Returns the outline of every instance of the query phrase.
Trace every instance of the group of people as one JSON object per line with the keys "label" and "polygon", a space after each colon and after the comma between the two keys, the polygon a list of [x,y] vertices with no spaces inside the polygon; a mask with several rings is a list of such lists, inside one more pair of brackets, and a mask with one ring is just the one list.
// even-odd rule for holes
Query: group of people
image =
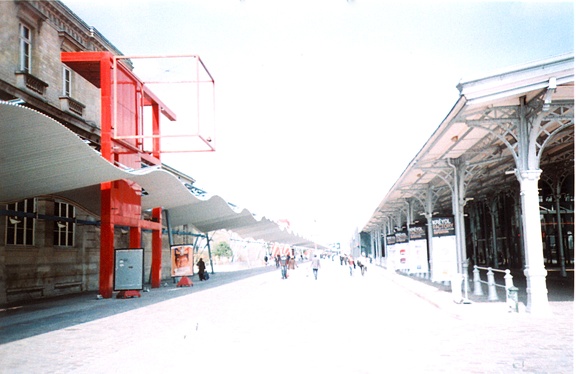
{"label": "group of people", "polygon": [[362,257],[360,257],[355,260],[351,255],[341,254],[340,257],[340,261],[341,265],[348,265],[349,269],[350,276],[352,276],[357,266],[359,267],[361,271],[361,275],[364,276],[364,275],[367,270],[367,259],[364,254]]}
{"label": "group of people", "polygon": [[[276,268],[279,268],[281,263],[281,259],[282,257],[286,257],[287,262],[287,266],[291,269],[295,269],[296,267],[296,263],[295,258],[294,256],[277,254],[274,258],[275,262]],[[268,257],[266,256],[265,255],[264,259],[266,266],[268,263]]]}
{"label": "group of people", "polygon": [[[282,279],[287,279],[288,277],[288,270],[290,269],[294,269],[297,267],[296,264],[295,257],[288,254],[278,254],[274,257],[276,268],[281,268]],[[267,255],[265,258],[265,262],[267,263]]]}
{"label": "group of people", "polygon": [[[281,279],[288,279],[288,270],[292,270],[297,267],[295,257],[288,254],[278,254],[272,258],[274,258],[276,268],[280,268],[281,272]],[[315,279],[317,279],[317,273],[320,266],[319,259],[317,255],[315,255],[312,261],[312,266]],[[268,262],[268,257],[265,255],[264,259],[266,266]]]}
{"label": "group of people", "polygon": [[[340,261],[341,265],[348,265],[350,276],[354,275],[354,270],[359,266],[362,276],[364,276],[367,270],[367,264],[369,261],[365,255],[356,259],[351,255],[341,254],[340,257]],[[294,256],[290,256],[289,254],[279,254],[273,257],[275,262],[276,268],[280,268],[281,272],[281,279],[288,279],[288,270],[297,268]],[[310,263],[310,265],[315,280],[318,280],[318,272],[321,267],[320,258],[319,254],[314,254]],[[263,258],[267,265],[268,259],[267,255]]]}
{"label": "group of people", "polygon": [[[288,270],[297,268],[295,257],[287,254],[278,255],[274,257],[276,265],[276,267],[281,269],[281,279],[288,279]],[[352,275],[357,266],[361,269],[361,274],[364,275],[367,269],[366,265],[368,261],[364,255],[356,260],[350,255],[342,254],[340,256],[340,261],[341,265],[347,264],[349,267],[350,277]],[[208,280],[208,274],[206,271],[206,265],[201,257],[197,263],[198,269],[198,273],[200,281]],[[316,281],[318,278],[318,271],[321,267],[319,254],[314,254],[311,263],[311,268]],[[269,257],[265,256],[264,260],[267,265],[268,258]]]}

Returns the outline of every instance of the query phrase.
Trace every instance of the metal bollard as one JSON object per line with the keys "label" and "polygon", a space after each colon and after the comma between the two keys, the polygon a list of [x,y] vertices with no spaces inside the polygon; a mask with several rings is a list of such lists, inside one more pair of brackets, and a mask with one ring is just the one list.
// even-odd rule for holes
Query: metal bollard
{"label": "metal bollard", "polygon": [[480,272],[478,269],[477,265],[474,265],[473,276],[474,289],[473,294],[478,296],[482,296],[484,294],[483,293],[480,276]]}
{"label": "metal bollard", "polygon": [[514,286],[513,283],[513,277],[511,274],[509,269],[506,269],[505,272],[504,281],[505,279],[505,288],[507,289]]}
{"label": "metal bollard", "polygon": [[519,312],[518,301],[518,288],[513,286],[509,288],[507,288],[507,303],[509,307],[509,312],[514,312],[518,313]]}
{"label": "metal bollard", "polygon": [[496,290],[496,286],[495,281],[494,274],[491,267],[490,268],[489,266],[487,275],[488,287],[488,300],[491,301],[498,301],[499,299]]}

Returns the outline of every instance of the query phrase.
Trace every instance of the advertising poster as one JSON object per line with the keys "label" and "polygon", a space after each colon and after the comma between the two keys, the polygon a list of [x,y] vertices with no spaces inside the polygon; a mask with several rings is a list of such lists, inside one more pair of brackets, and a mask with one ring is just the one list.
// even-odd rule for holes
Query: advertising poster
{"label": "advertising poster", "polygon": [[429,268],[428,265],[428,258],[427,245],[426,230],[424,226],[411,226],[409,229],[409,254],[408,263],[409,273],[412,274],[428,273]]}
{"label": "advertising poster", "polygon": [[171,277],[192,276],[193,274],[194,261],[193,260],[193,245],[177,245],[171,247]]}
{"label": "advertising poster", "polygon": [[433,232],[432,245],[432,281],[437,282],[441,282],[450,281],[453,274],[457,273],[457,254],[455,230],[454,221],[454,217],[437,217],[432,219]]}
{"label": "advertising poster", "polygon": [[396,232],[395,235],[396,243],[395,245],[397,262],[396,260],[396,270],[407,271],[408,269],[408,259],[409,253],[408,232]]}
{"label": "advertising poster", "polygon": [[394,234],[391,234],[386,236],[386,264],[389,269],[394,270],[395,270],[395,266],[396,256],[395,248],[396,238]]}

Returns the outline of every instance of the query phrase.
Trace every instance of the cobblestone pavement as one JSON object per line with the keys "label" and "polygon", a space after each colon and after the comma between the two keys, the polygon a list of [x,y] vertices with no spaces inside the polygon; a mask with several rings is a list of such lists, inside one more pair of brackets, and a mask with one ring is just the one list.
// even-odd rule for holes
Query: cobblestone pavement
{"label": "cobblestone pavement", "polygon": [[[215,274],[208,282],[197,282],[191,289],[179,289],[171,285],[142,295],[141,299],[109,300],[82,299],[60,303],[60,314],[55,306],[47,311],[4,311],[0,321],[0,332],[4,337],[0,349],[0,373],[88,373],[167,372],[178,371],[224,373],[435,373],[573,373],[573,302],[551,302],[553,316],[537,317],[524,313],[508,313],[503,303],[454,304],[448,293],[374,266],[363,277],[357,272],[351,277],[347,268],[325,259],[315,281],[308,263],[290,272],[289,280],[281,280],[279,270],[260,269],[252,276]],[[25,336],[10,339],[4,336],[16,334],[16,330],[26,330]],[[83,320],[74,322],[78,315],[84,315]],[[45,320],[51,325],[41,330]]]}

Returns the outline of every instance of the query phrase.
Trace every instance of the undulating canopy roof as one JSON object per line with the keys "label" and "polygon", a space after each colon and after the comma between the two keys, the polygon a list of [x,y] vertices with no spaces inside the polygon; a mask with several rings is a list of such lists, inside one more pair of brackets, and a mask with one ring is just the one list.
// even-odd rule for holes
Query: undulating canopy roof
{"label": "undulating canopy roof", "polygon": [[171,225],[176,226],[188,224],[203,232],[225,229],[238,233],[241,237],[300,246],[312,247],[314,243],[288,230],[284,229],[274,221],[265,217],[258,217],[246,209],[239,209],[218,196],[198,196],[188,189],[178,177],[160,167],[151,167],[135,170],[124,170],[110,163],[74,133],[51,118],[29,108],[7,103],[0,103],[0,202],[8,203],[31,197],[46,195],[55,195],[74,202],[96,216],[100,216],[100,183],[122,179],[131,180],[146,190],[142,197],[142,210],[158,207],[168,210]]}

